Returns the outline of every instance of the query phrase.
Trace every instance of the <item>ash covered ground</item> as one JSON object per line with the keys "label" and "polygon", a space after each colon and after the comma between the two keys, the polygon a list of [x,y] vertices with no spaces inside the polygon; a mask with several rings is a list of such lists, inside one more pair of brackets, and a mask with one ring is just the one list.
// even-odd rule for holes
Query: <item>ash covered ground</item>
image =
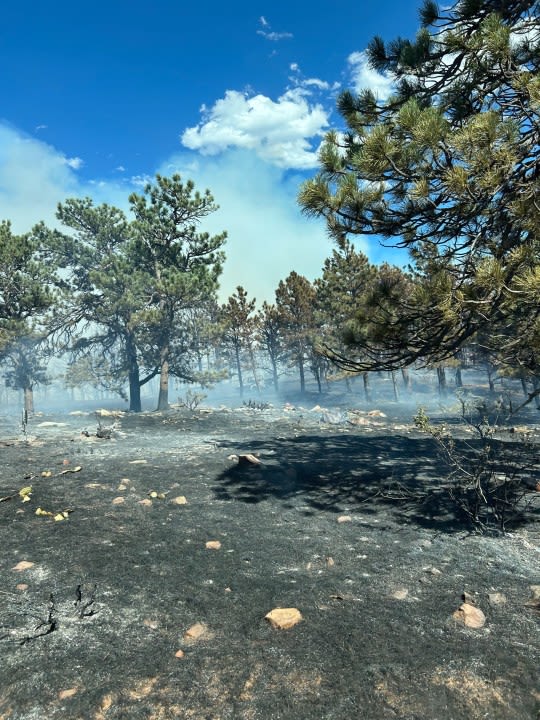
{"label": "ash covered ground", "polygon": [[[504,536],[476,535],[465,527],[444,489],[445,466],[432,439],[416,430],[411,419],[418,396],[409,406],[396,404],[381,396],[349,408],[347,400],[323,397],[269,407],[203,407],[137,415],[53,414],[32,417],[23,436],[14,417],[3,417],[0,429],[2,472],[0,479],[0,719],[5,720],[55,719],[186,718],[221,720],[395,719],[408,720],[528,720],[539,717],[539,528],[533,517]],[[264,617],[274,608],[296,608],[302,621],[288,629],[277,629]],[[475,629],[454,616],[465,595],[466,604],[482,611],[486,622]],[[539,443],[538,419],[531,409],[524,418],[532,443]],[[510,426],[500,428],[505,441],[521,448]],[[454,426],[456,436],[467,438],[467,427]],[[443,419],[444,410],[435,403],[431,414]]]}

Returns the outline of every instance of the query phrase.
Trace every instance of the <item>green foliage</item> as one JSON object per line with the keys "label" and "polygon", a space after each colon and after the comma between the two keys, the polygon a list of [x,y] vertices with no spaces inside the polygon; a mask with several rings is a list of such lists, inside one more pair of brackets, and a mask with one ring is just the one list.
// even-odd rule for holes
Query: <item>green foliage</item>
{"label": "green foliage", "polygon": [[143,196],[133,193],[129,199],[135,219],[133,225],[137,265],[147,276],[147,303],[144,318],[145,332],[141,345],[145,363],[156,368],[160,375],[160,394],[157,409],[168,408],[168,386],[169,374],[188,380],[193,378],[192,345],[189,330],[191,311],[212,299],[215,294],[224,256],[221,250],[226,238],[226,232],[214,236],[199,230],[200,222],[218,209],[210,192],[199,193],[191,180],[184,183],[178,174],[168,178],[157,174],[155,182],[147,184]]}
{"label": "green foliage", "polygon": [[393,73],[395,92],[388,100],[376,100],[370,92],[343,92],[337,106],[346,125],[345,132],[330,131],[320,152],[321,171],[302,186],[298,200],[306,214],[325,218],[330,233],[339,243],[346,236],[373,235],[409,249],[411,260],[411,287],[400,308],[390,309],[386,297],[376,314],[378,344],[372,343],[373,333],[356,333],[354,352],[372,357],[361,367],[394,369],[419,361],[429,364],[451,358],[464,344],[481,335],[485,349],[501,362],[522,366],[527,372],[538,374],[540,365],[538,288],[535,280],[540,261],[537,158],[540,147],[540,124],[538,78],[540,67],[540,23],[537,4],[531,0],[501,3],[493,0],[462,0],[449,9],[439,9],[434,2],[425,2],[421,12],[422,28],[413,42],[400,38],[388,44],[376,37],[367,52],[373,68]]}
{"label": "green foliage", "polygon": [[32,321],[37,319],[53,306],[56,300],[59,283],[55,266],[49,262],[47,248],[41,245],[33,234],[13,235],[9,221],[0,221],[0,352],[16,337],[28,331]]}

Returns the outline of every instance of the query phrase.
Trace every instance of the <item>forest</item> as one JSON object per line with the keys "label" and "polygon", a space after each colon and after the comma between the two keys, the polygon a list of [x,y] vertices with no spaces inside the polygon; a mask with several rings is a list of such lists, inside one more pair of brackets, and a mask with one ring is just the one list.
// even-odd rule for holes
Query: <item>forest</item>
{"label": "forest", "polygon": [[[47,368],[50,358],[62,358],[66,368],[62,380],[66,387],[85,385],[111,390],[128,400],[130,411],[141,411],[141,387],[159,377],[158,410],[168,408],[170,378],[204,387],[225,377],[235,377],[241,396],[246,382],[257,390],[266,382],[277,388],[283,372],[297,372],[301,392],[305,390],[306,374],[312,374],[320,390],[326,381],[362,375],[368,397],[370,371],[407,374],[408,368],[435,367],[442,393],[451,370],[459,387],[461,366],[471,363],[485,367],[491,385],[495,376],[512,376],[521,382],[525,402],[539,401],[540,391],[539,130],[540,90],[538,9],[536,3],[520,0],[505,2],[467,0],[444,11],[428,0],[421,9],[421,27],[415,40],[371,41],[368,54],[373,68],[393,74],[395,92],[383,103],[371,91],[342,93],[337,101],[342,124],[329,132],[320,150],[320,171],[301,185],[297,200],[305,215],[324,219],[334,246],[314,283],[293,270],[275,288],[275,302],[258,305],[240,285],[224,304],[218,301],[219,281],[226,250],[226,232],[214,236],[204,231],[204,220],[218,208],[210,190],[198,191],[191,180],[157,175],[140,194],[129,195],[129,214],[107,204],[95,205],[92,198],[68,198],[58,204],[54,229],[40,222],[21,236],[13,233],[8,218],[0,223],[0,355],[6,385],[24,392],[26,410],[31,411],[33,388],[50,380]],[[409,265],[405,270],[385,263],[375,266],[353,245],[357,235],[409,250]]]}

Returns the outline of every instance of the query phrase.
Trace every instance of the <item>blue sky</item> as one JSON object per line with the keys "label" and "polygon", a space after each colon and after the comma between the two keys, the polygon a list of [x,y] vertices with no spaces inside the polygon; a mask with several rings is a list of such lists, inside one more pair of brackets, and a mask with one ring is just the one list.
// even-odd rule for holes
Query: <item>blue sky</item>
{"label": "blue sky", "polygon": [[[222,281],[223,300],[240,283],[259,300],[272,300],[276,286],[293,268],[313,281],[333,247],[322,224],[303,218],[295,202],[299,182],[317,172],[316,152],[326,130],[339,125],[335,97],[344,88],[373,87],[382,97],[390,91],[390,81],[367,68],[363,51],[375,33],[389,40],[399,35],[413,37],[418,27],[418,2],[364,0],[315,4],[304,0],[261,2],[208,2],[96,0],[92,4],[5,0],[0,17],[0,218],[11,220],[16,232],[24,232],[40,219],[53,224],[56,203],[72,196],[89,196],[127,209],[127,197],[158,172],[192,178],[200,190],[209,187],[221,209],[204,226],[211,231],[228,230],[227,261]],[[357,244],[375,263],[386,257],[374,240],[358,239]]]}

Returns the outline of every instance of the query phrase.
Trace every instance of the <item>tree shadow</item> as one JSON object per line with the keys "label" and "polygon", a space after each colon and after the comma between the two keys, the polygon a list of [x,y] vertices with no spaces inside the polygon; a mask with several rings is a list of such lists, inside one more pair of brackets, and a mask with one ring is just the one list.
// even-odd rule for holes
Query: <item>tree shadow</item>
{"label": "tree shadow", "polygon": [[389,516],[399,523],[412,524],[442,532],[457,532],[471,529],[470,519],[458,506],[450,494],[448,477],[449,467],[433,439],[390,435],[366,437],[338,435],[326,436],[313,434],[292,438],[275,438],[248,442],[243,446],[245,451],[260,456],[261,466],[234,465],[219,475],[214,490],[216,498],[223,501],[237,501],[254,504],[275,498],[283,508],[296,508],[304,514],[357,512]]}

